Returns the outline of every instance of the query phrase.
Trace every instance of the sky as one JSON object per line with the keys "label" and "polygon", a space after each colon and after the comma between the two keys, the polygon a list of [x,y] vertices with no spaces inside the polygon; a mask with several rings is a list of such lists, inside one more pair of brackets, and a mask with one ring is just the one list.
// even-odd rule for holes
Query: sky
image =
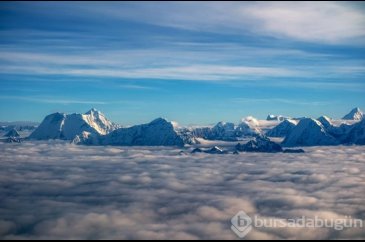
{"label": "sky", "polygon": [[296,117],[308,116],[316,118],[324,114],[338,119],[355,107],[365,110],[365,3],[349,2],[184,2],[0,2],[0,121],[28,120],[40,122],[47,115],[55,111],[84,113],[93,107],[103,112],[112,121],[125,125],[144,123],[161,116],[184,125],[199,124],[211,124],[221,121],[237,122],[243,117],[250,115],[263,119],[269,114],[278,114]]}

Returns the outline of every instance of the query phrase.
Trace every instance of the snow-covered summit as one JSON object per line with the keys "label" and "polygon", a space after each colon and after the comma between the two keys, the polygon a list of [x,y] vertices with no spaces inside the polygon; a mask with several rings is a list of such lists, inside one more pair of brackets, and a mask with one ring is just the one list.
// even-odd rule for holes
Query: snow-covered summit
{"label": "snow-covered summit", "polygon": [[83,119],[93,128],[100,134],[106,134],[116,129],[117,127],[117,125],[113,123],[106,118],[104,114],[97,110],[93,108],[87,112],[83,115]]}
{"label": "snow-covered summit", "polygon": [[350,113],[349,113],[342,118],[342,119],[347,120],[362,120],[364,118],[364,114],[359,108],[355,108],[351,110]]}
{"label": "snow-covered summit", "polygon": [[[258,120],[251,116],[244,118],[237,124],[229,122],[218,122],[215,126],[199,127],[181,127],[175,122],[170,122],[163,118],[158,118],[146,124],[137,125],[126,128],[121,128],[107,119],[104,114],[94,108],[83,114],[73,113],[74,114],[56,113],[48,115],[33,133],[28,138],[39,140],[56,139],[71,140],[76,144],[105,145],[131,145],[172,146],[182,146],[186,144],[192,145],[214,140],[227,141],[240,141],[249,138],[261,136],[265,134],[270,137],[284,138],[283,145],[288,146],[309,146],[326,145],[349,144],[364,144],[365,123],[361,120],[334,120],[324,116],[319,117],[317,120],[309,118],[274,120],[269,121],[265,120]],[[0,135],[6,134],[10,137],[17,137],[19,129],[13,130],[9,132],[10,127],[5,126],[0,128]],[[358,119],[363,117],[362,111],[356,107],[348,116]]]}
{"label": "snow-covered summit", "polygon": [[322,123],[317,120],[310,118],[305,118],[307,119],[302,119],[286,137],[282,144],[285,146],[305,146],[326,145],[334,145],[339,143],[335,138],[328,133]]}
{"label": "snow-covered summit", "polygon": [[116,126],[110,121],[100,112],[94,109],[92,109],[84,114],[79,114],[75,113],[71,114],[59,113],[59,112],[51,114],[45,117],[45,118],[35,131],[28,137],[31,139],[41,140],[52,139],[57,139],[70,140],[74,139],[76,135],[80,135],[85,131],[91,133],[101,134],[103,135],[108,133],[114,130]]}

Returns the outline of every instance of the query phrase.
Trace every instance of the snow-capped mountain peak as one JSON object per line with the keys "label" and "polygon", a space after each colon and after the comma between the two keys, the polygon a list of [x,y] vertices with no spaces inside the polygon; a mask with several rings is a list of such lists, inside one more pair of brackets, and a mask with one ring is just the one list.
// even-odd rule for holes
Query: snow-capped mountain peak
{"label": "snow-capped mountain peak", "polygon": [[85,114],[89,114],[87,115],[92,114],[100,113],[100,111],[96,110],[98,109],[92,108],[90,110],[85,113]]}
{"label": "snow-capped mountain peak", "polygon": [[[258,120],[251,116],[246,117],[238,124],[227,122],[220,122],[213,126],[201,127],[181,127],[175,122],[171,122],[163,118],[158,118],[146,124],[136,125],[126,128],[120,128],[106,118],[104,114],[94,108],[83,114],[73,113],[74,114],[54,113],[46,116],[43,121],[33,133],[28,137],[31,139],[43,140],[52,139],[73,140],[76,144],[105,145],[145,145],[182,146],[185,144],[194,144],[208,140],[240,141],[248,137],[256,137],[262,135],[265,130],[267,136],[272,137],[285,137],[282,145],[289,146],[305,146],[326,145],[349,144],[364,144],[365,124],[361,110],[358,108],[353,109],[348,116],[357,119],[362,118],[362,121],[352,120],[333,120],[323,115],[317,119],[306,118],[296,119],[285,119],[281,122],[275,121],[268,121]],[[6,135],[16,137],[18,128],[12,131]],[[5,127],[0,127],[0,131],[5,132],[10,131]],[[271,125],[276,125],[273,129]],[[268,127],[272,128],[270,130],[266,129]]]}
{"label": "snow-capped mountain peak", "polygon": [[104,114],[93,108],[87,112],[83,115],[82,116],[85,121],[100,134],[102,134],[104,135],[116,129],[117,128],[116,125],[107,119]]}
{"label": "snow-capped mountain peak", "polygon": [[342,119],[347,120],[362,120],[364,118],[364,114],[359,108],[355,108],[351,110],[350,113],[349,113],[342,118]]}
{"label": "snow-capped mountain peak", "polygon": [[338,141],[332,136],[328,133],[322,123],[317,120],[310,118],[302,119],[286,137],[283,142],[283,145],[288,146],[303,146],[324,145],[333,145],[338,144]]}
{"label": "snow-capped mountain peak", "polygon": [[104,135],[116,129],[116,126],[110,121],[100,112],[94,109],[92,109],[84,114],[76,114],[78,113],[69,114],[59,113],[59,112],[48,115],[33,133],[28,138],[41,140],[48,139],[59,139],[70,140],[74,139],[76,135],[80,135],[85,131],[91,133],[100,134]]}

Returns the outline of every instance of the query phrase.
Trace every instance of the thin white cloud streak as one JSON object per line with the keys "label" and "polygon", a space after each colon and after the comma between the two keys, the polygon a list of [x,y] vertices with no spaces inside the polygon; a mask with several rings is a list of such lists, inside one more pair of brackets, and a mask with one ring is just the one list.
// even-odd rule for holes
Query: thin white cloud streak
{"label": "thin white cloud streak", "polygon": [[[57,141],[48,142],[25,142],[21,144],[0,144],[0,208],[0,238],[8,239],[145,239],[236,239],[229,225],[231,217],[241,209],[252,215],[269,218],[297,218],[303,216],[310,218],[317,216],[324,219],[338,218],[346,215],[364,220],[364,205],[365,167],[364,146],[308,147],[305,154],[279,154],[243,153],[239,155],[179,154],[180,149],[156,147],[97,147],[77,146]],[[340,232],[325,228],[309,229],[304,228],[294,229],[274,228],[270,229],[254,229],[246,239],[365,239],[364,229],[346,229]]]}
{"label": "thin white cloud streak", "polygon": [[[127,51],[92,51],[66,54],[23,51],[13,51],[5,50],[1,51],[0,58],[3,62],[0,66],[0,73],[7,74],[25,74],[48,75],[55,74],[93,77],[144,78],[216,81],[233,80],[258,79],[266,77],[291,77],[308,78],[313,77],[325,78],[331,76],[335,77],[339,74],[343,75],[351,72],[352,75],[362,74],[363,71],[356,62],[344,64],[339,65],[338,57],[325,54],[308,52],[292,49],[248,48],[233,44],[210,44],[192,47],[189,43],[186,48],[168,49],[142,49]],[[302,64],[294,66],[291,57]],[[310,61],[315,61],[317,65],[312,65]],[[277,63],[278,58],[282,59]]]}
{"label": "thin white cloud streak", "polygon": [[364,66],[345,66],[333,67],[334,70],[339,73],[349,74],[353,73],[364,74],[365,72],[365,64],[364,62]]}
{"label": "thin white cloud streak", "polygon": [[107,102],[100,101],[84,100],[64,99],[60,99],[48,97],[43,97],[39,96],[39,97],[20,96],[4,95],[0,95],[0,99],[7,100],[16,100],[34,102],[41,103],[60,104],[66,104],[64,105],[73,104],[86,104],[105,105],[109,103]]}
{"label": "thin white cloud streak", "polygon": [[82,50],[76,53],[70,51],[68,54],[58,53],[53,53],[46,50],[38,50],[38,52],[15,49],[9,47],[3,48],[0,52],[0,59],[3,63],[1,69],[5,69],[9,63],[13,66],[55,66],[62,68],[65,66],[83,66],[95,68],[108,68],[120,69],[154,67],[166,67],[194,65],[226,65],[226,63],[239,63],[244,65],[273,67],[280,57],[282,67],[285,62],[287,67],[292,65],[291,59],[301,62],[316,61],[316,63],[327,64],[329,60],[341,58],[341,56],[305,51],[295,49],[247,47],[240,45],[227,43],[215,44],[207,43],[203,44],[199,43],[185,43],[181,42],[177,43],[173,40],[163,40],[159,45],[169,46],[165,48],[157,47],[150,49],[120,50],[109,50],[99,51],[92,49],[86,51]]}
{"label": "thin white cloud streak", "polygon": [[140,79],[171,79],[178,80],[201,81],[217,81],[238,80],[242,80],[242,78],[249,78],[253,79],[267,77],[292,77],[306,75],[302,72],[297,70],[291,70],[286,68],[264,67],[238,66],[212,65],[194,65],[192,66],[180,66],[172,67],[150,68],[128,69],[123,70],[100,68],[91,69],[69,68],[65,67],[61,68],[34,66],[2,66],[0,73],[7,74],[24,74],[47,75],[65,75],[74,76],[97,77],[129,78]]}
{"label": "thin white cloud streak", "polygon": [[[258,59],[274,59],[282,57],[300,59],[304,61],[306,60],[327,61],[339,56],[331,54],[326,54],[299,50],[297,49],[273,48],[248,47],[237,44],[225,43],[205,43],[183,42],[176,42],[176,39],[164,39],[158,44],[166,46],[164,48],[156,47],[152,49],[118,50],[110,50],[98,51],[94,49],[80,49],[77,53],[69,52],[69,54],[54,53],[41,49],[36,52],[28,50],[22,50],[17,46],[10,46],[0,47],[0,60],[11,63],[18,64],[24,63],[29,64],[36,63],[66,65],[81,65],[106,66],[127,66],[132,67],[150,65],[165,65],[193,63],[208,63],[234,61],[247,61],[254,62]],[[78,45],[75,43],[75,49]]]}
{"label": "thin white cloud streak", "polygon": [[[364,92],[365,88],[365,84],[363,83],[348,81],[342,81],[345,80],[345,76],[342,80],[338,81],[331,81],[325,80],[319,81],[305,80],[301,81],[295,80],[276,80],[272,82],[264,82],[266,83],[261,82],[245,83],[244,87],[248,85],[260,87],[266,87],[268,86],[286,88],[294,88],[292,87],[300,88],[316,90],[342,90],[352,92]],[[233,82],[228,85],[238,88],[242,88],[242,84]],[[332,75],[328,74],[327,79],[331,80],[331,76]],[[332,74],[335,79],[339,77]],[[355,75],[351,72],[351,76]]]}
{"label": "thin white cloud streak", "polygon": [[121,84],[116,86],[119,88],[125,89],[138,90],[162,90],[161,88],[149,86],[142,85],[130,84]]}
{"label": "thin white cloud streak", "polygon": [[[248,66],[230,66],[222,64],[225,61],[231,61],[237,58],[237,54],[232,50],[227,53],[218,53],[208,50],[195,52],[191,50],[187,51],[179,50],[138,50],[134,51],[127,51],[97,52],[91,54],[69,55],[64,55],[24,52],[2,52],[0,57],[5,63],[0,66],[0,73],[15,74],[35,74],[40,75],[54,74],[95,77],[141,78],[171,79],[216,81],[236,79],[244,77],[257,78],[272,76],[294,76],[301,75],[301,71],[286,68],[272,67]],[[246,49],[242,49],[252,54],[256,50]],[[271,52],[266,55],[278,55],[278,52]],[[219,60],[219,63],[215,63],[209,60]],[[80,69],[80,65],[85,66]]]}
{"label": "thin white cloud streak", "polygon": [[234,98],[229,100],[231,101],[231,102],[243,104],[252,103],[279,103],[295,105],[314,106],[321,106],[332,105],[337,102],[335,101],[304,101],[292,99],[276,98]]}
{"label": "thin white cloud streak", "polygon": [[235,3],[231,2],[215,3],[193,2],[195,3],[146,3],[142,5],[136,4],[127,6],[123,4],[111,6],[107,4],[96,7],[92,6],[79,7],[82,11],[119,19],[125,19],[157,25],[201,31],[229,34],[255,34],[283,39],[289,39],[310,42],[332,44],[362,44],[365,36],[365,31],[363,27],[365,24],[365,15],[363,9],[356,7],[356,3],[322,2],[277,2],[273,3],[265,2],[251,2]]}
{"label": "thin white cloud streak", "polygon": [[0,100],[15,100],[22,101],[39,103],[58,104],[68,105],[73,104],[97,105],[105,105],[118,104],[133,105],[134,108],[135,106],[136,105],[143,105],[145,101],[123,100],[102,101],[98,100],[80,100],[68,98],[44,96],[29,96],[9,95],[0,95]]}

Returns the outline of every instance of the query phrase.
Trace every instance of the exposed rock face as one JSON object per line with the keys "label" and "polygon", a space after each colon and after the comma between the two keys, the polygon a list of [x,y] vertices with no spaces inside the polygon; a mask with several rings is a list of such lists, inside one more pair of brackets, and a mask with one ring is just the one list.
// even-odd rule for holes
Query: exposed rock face
{"label": "exposed rock face", "polygon": [[259,136],[254,139],[243,145],[239,144],[236,145],[236,149],[237,151],[248,152],[263,152],[272,153],[281,152],[283,151],[282,147],[278,144],[274,142],[270,141],[271,140],[266,137]]}

